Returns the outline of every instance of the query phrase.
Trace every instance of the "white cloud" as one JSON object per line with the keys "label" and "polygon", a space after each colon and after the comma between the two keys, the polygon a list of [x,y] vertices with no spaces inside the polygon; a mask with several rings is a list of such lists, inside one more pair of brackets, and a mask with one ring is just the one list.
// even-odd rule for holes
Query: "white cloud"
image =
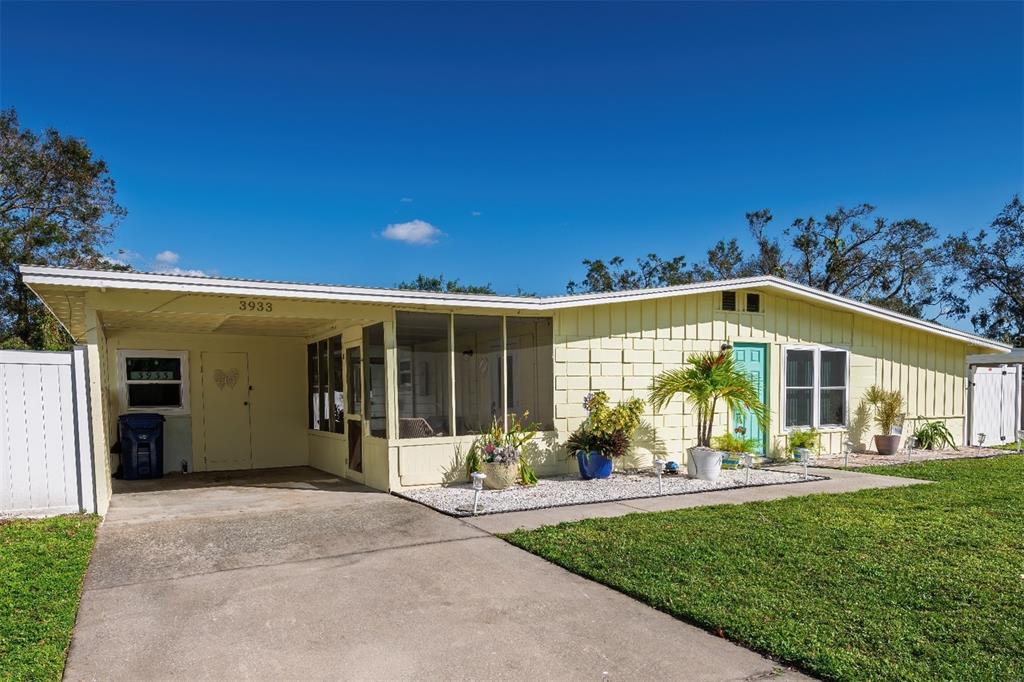
{"label": "white cloud", "polygon": [[124,259],[110,256],[103,256],[100,260],[105,263],[113,266],[126,267],[130,264]]}
{"label": "white cloud", "polygon": [[414,201],[413,198],[409,197],[402,197],[400,200],[401,203],[411,203]]}
{"label": "white cloud", "polygon": [[382,236],[387,239],[405,242],[411,244],[433,244],[444,234],[440,229],[425,221],[417,219],[404,223],[390,224],[382,231]]}
{"label": "white cloud", "polygon": [[155,261],[158,263],[169,266],[175,265],[180,259],[179,254],[169,250],[163,250],[155,256]]}

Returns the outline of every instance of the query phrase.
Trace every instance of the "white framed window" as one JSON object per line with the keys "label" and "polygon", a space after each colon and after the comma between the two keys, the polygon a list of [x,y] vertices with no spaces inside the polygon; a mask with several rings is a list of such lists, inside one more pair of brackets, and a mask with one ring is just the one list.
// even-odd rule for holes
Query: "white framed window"
{"label": "white framed window", "polygon": [[120,349],[117,355],[120,398],[122,412],[152,412],[164,414],[189,414],[189,384],[188,353],[184,351],[146,350],[134,350]]}
{"label": "white framed window", "polygon": [[784,393],[783,422],[786,429],[813,428],[841,428],[846,426],[848,418],[849,357],[848,350],[811,346],[787,346],[784,350],[784,364],[783,375]]}

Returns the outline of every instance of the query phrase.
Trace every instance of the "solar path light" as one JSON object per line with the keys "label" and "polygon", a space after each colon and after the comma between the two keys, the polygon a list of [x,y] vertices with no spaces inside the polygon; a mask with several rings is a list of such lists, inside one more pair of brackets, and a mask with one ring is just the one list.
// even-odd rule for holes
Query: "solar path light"
{"label": "solar path light", "polygon": [[906,449],[907,463],[911,462],[912,453],[914,449],[917,445],[917,438],[914,436],[910,436],[907,440],[905,448]]}
{"label": "solar path light", "polygon": [[977,454],[979,455],[981,454],[981,450],[986,439],[986,433],[978,433],[977,436],[978,441],[978,445]]}
{"label": "solar path light", "polygon": [[803,476],[804,480],[808,479],[808,464],[812,451],[808,448],[796,448],[795,451],[803,465],[804,471]]}
{"label": "solar path light", "polygon": [[663,495],[663,488],[662,475],[664,471],[666,463],[666,460],[658,458],[654,460],[653,464],[655,473],[657,477],[658,483],[659,495]]}
{"label": "solar path light", "polygon": [[472,480],[472,484],[474,492],[474,499],[472,512],[475,516],[478,511],[478,502],[480,493],[482,490],[486,474],[479,472],[474,472],[471,474]]}
{"label": "solar path light", "polygon": [[849,468],[849,456],[853,450],[855,445],[853,441],[848,439],[843,442],[844,464],[844,468]]}

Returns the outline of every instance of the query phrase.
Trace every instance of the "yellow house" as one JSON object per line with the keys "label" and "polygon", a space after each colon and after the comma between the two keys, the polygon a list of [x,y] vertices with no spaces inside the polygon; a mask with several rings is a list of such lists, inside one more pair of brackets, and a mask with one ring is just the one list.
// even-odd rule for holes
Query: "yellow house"
{"label": "yellow house", "polygon": [[[461,478],[462,458],[477,435],[494,421],[529,411],[529,421],[538,423],[539,474],[564,473],[569,467],[561,444],[585,416],[584,395],[602,389],[614,400],[646,395],[654,375],[680,365],[692,353],[729,347],[757,382],[771,413],[767,431],[750,428],[768,451],[782,449],[793,429],[817,428],[824,452],[839,453],[846,439],[870,448],[872,429],[862,405],[862,394],[873,383],[902,392],[909,429],[919,420],[944,420],[961,443],[965,431],[967,355],[1011,349],[1007,345],[772,277],[759,277],[626,292],[549,297],[486,296],[169,275],[22,266],[22,278],[88,353],[98,507],[105,512],[118,457],[109,453],[117,437],[117,416],[133,411],[165,414],[165,471],[206,471],[308,465],[387,491]],[[681,462],[695,439],[695,420],[678,398],[665,411],[648,414],[634,444],[633,465],[660,454]],[[749,419],[723,412],[717,416],[717,435]]]}

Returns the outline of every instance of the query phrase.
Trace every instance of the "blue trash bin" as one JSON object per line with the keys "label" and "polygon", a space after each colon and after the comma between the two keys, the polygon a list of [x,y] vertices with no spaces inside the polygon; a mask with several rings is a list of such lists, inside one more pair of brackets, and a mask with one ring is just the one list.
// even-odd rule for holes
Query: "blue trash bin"
{"label": "blue trash bin", "polygon": [[119,415],[119,437],[121,445],[121,462],[122,478],[128,480],[160,478],[163,476],[163,429],[165,418],[162,414],[148,413],[135,413]]}

